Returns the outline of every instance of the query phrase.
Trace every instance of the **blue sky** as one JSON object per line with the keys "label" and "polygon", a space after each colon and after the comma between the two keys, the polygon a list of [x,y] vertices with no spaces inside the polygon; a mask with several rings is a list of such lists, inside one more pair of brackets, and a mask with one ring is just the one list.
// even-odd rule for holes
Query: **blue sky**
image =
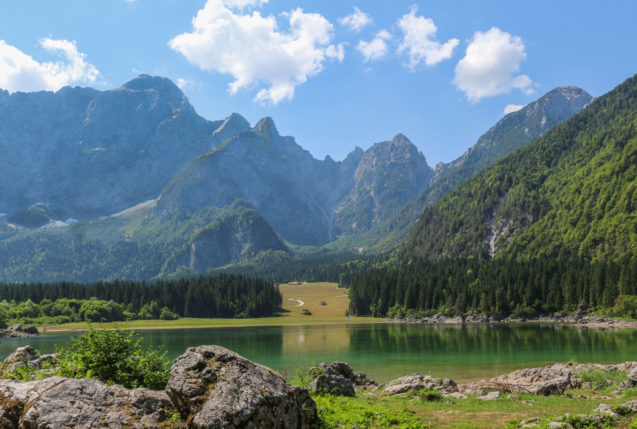
{"label": "blue sky", "polygon": [[357,145],[365,148],[403,132],[421,149],[430,164],[452,161],[503,116],[504,110],[533,101],[556,86],[577,85],[598,97],[637,72],[637,1],[604,1],[537,0],[533,2],[491,1],[405,1],[367,0],[334,2],[297,0],[68,0],[21,0],[0,2],[0,86],[10,91],[55,89],[63,85],[91,86],[101,89],[117,87],[141,73],[166,76],[179,83],[199,113],[209,119],[220,119],[236,111],[254,123],[263,116],[272,116],[282,134],[292,135],[318,159],[328,154],[340,160]]}

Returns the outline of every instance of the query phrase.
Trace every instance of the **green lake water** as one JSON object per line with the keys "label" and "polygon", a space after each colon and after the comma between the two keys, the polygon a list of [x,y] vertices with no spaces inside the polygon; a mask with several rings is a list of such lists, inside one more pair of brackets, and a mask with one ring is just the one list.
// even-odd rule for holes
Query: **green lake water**
{"label": "green lake water", "polygon": [[[250,359],[272,368],[287,376],[295,375],[297,368],[308,367],[314,363],[340,360],[348,362],[355,371],[365,371],[371,379],[382,382],[413,372],[451,378],[460,382],[490,377],[517,369],[573,360],[580,362],[615,363],[637,359],[637,330],[606,330],[533,324],[505,325],[447,325],[365,324],[366,325],[215,328],[140,331],[147,344],[165,347],[171,360],[182,354],[187,347],[208,344],[222,345]],[[47,334],[32,338],[0,340],[0,358],[4,358],[19,346],[30,344],[43,353],[53,352],[56,346],[79,334]]]}

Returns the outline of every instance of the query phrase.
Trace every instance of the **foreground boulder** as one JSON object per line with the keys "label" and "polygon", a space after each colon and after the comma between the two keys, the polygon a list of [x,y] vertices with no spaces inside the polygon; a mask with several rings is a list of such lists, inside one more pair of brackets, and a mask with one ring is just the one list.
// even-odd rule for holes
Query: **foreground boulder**
{"label": "foreground boulder", "polygon": [[119,386],[108,386],[100,381],[91,379],[72,379],[57,377],[25,382],[10,380],[0,380],[0,428],[102,428],[106,427],[117,428],[139,428],[158,427],[167,417],[166,413],[172,409],[172,405],[165,392],[142,389],[129,390]]}
{"label": "foreground boulder", "polygon": [[449,394],[459,392],[455,382],[450,379],[445,379],[441,380],[431,376],[422,375],[417,373],[413,373],[388,382],[383,391],[384,394],[391,395],[401,394],[409,392],[417,392],[421,390],[438,391],[445,394]]}
{"label": "foreground boulder", "polygon": [[289,386],[280,375],[268,368],[252,362],[229,350],[219,346],[201,346],[190,348],[176,360],[171,369],[171,374],[166,390],[175,407],[188,419],[189,428],[309,428],[318,421],[316,406],[305,388]]}

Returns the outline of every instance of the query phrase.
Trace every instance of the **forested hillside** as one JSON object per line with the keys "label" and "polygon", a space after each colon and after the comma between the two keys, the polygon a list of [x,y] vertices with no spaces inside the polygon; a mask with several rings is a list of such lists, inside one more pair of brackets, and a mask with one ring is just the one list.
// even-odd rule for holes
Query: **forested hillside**
{"label": "forested hillside", "polygon": [[468,311],[524,317],[561,311],[597,310],[619,314],[632,314],[637,306],[637,77],[633,77],[563,124],[552,129],[536,141],[512,154],[451,192],[439,202],[426,210],[386,267],[347,276],[345,280],[351,288],[352,310],[359,314],[389,315],[404,314],[462,314]]}
{"label": "forested hillside", "polygon": [[419,258],[436,259],[448,257],[476,257],[484,259],[494,256],[530,259],[542,256],[576,255],[586,259],[604,261],[608,260],[623,261],[637,253],[637,79],[633,77],[606,95],[596,100],[586,109],[563,124],[554,128],[536,141],[499,162],[475,178],[462,185],[424,213],[400,247],[399,254],[402,261]]}

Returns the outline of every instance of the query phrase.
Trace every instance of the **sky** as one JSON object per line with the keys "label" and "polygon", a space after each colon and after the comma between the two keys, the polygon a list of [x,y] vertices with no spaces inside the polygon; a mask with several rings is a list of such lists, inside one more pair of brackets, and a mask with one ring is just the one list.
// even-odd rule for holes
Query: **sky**
{"label": "sky", "polygon": [[637,72],[637,2],[630,0],[597,1],[589,0],[537,0],[530,2],[464,0],[460,1],[370,0],[347,1],[271,0],[5,0],[0,2],[0,88],[15,91],[57,90],[64,86],[89,86],[102,90],[116,88],[142,73],[168,77],[180,86],[200,115],[211,120],[222,119],[236,111],[255,124],[261,117],[272,116],[281,134],[294,136],[297,142],[320,160],[327,155],[341,161],[356,145],[364,149],[403,132],[423,153],[431,166],[457,158],[506,113],[519,109],[557,86],[577,85],[595,96],[604,94]]}

